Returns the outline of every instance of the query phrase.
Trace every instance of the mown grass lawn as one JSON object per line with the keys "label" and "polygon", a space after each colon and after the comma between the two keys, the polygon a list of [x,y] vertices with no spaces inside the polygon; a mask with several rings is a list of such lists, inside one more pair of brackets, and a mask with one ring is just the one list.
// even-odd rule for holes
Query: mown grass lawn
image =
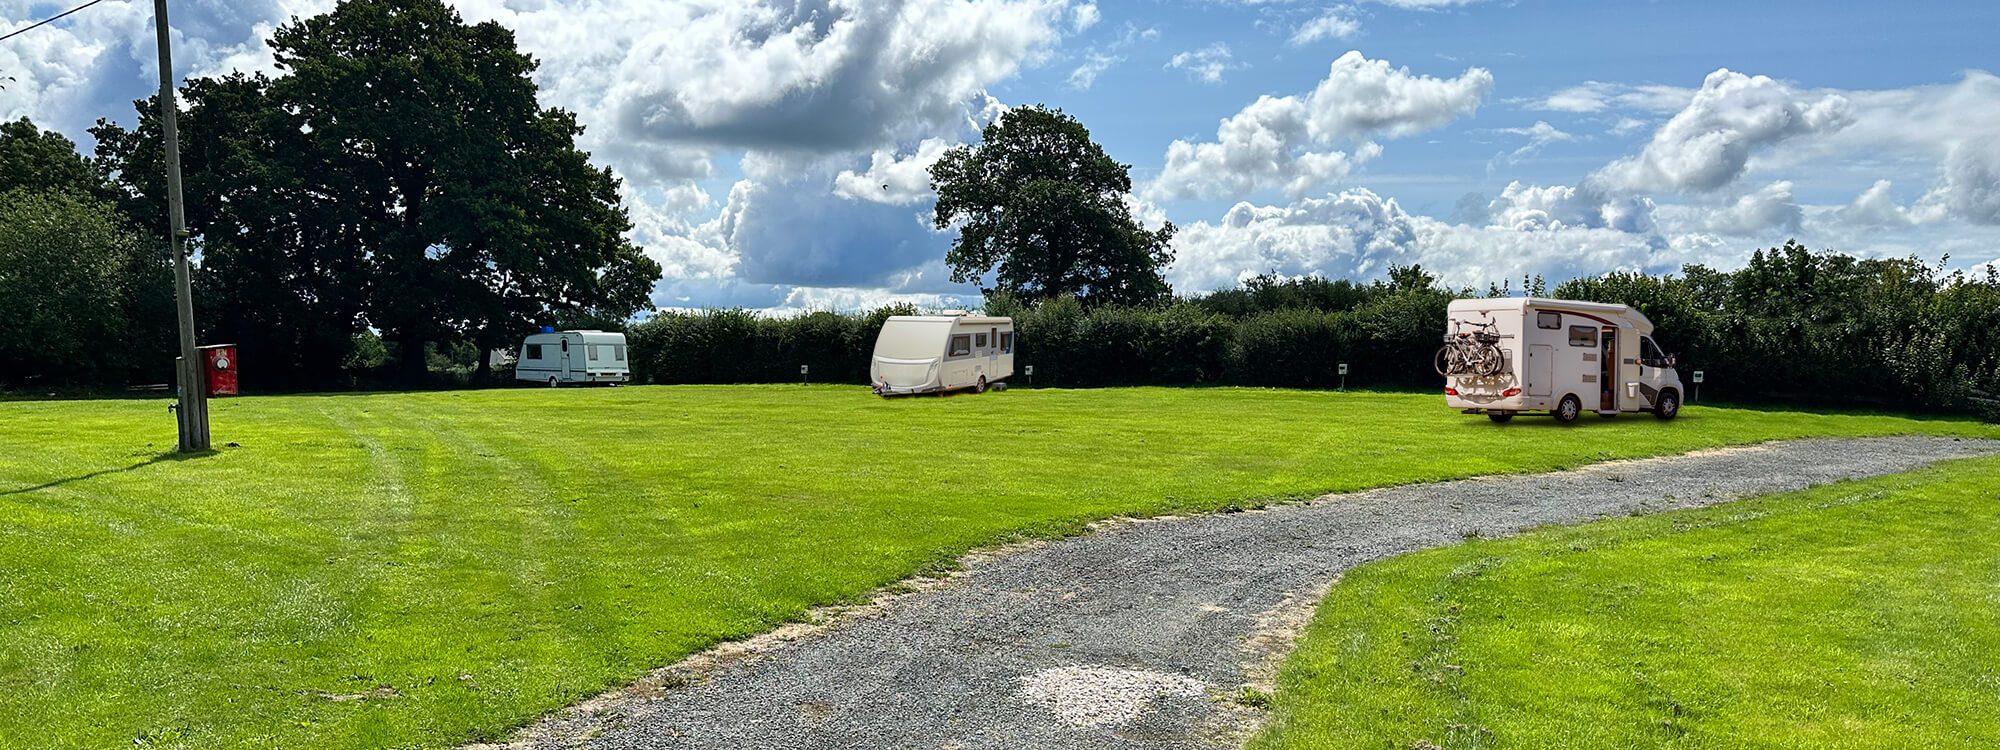
{"label": "mown grass lawn", "polygon": [[1641,416],[1563,426],[1527,418],[1502,427],[1449,411],[1432,395],[1209,389],[1021,390],[977,396],[881,401],[858,387],[743,386],[548,390],[243,398],[213,402],[216,443],[240,443],[203,458],[170,459],[174,427],[161,401],[0,402],[0,747],[438,747],[505,736],[512,727],[721,640],[742,637],[950,561],[966,549],[1026,534],[1060,534],[1109,515],[1159,513],[1486,473],[1544,471],[1601,460],[1787,437],[1915,432],[2000,435],[1994,428],[1958,422],[1693,408],[1672,424]]}
{"label": "mown grass lawn", "polygon": [[2000,747],[2000,457],[1950,462],[1927,470],[1643,518],[1623,518],[1428,551],[1355,568],[1332,590],[1300,645],[1280,671],[1274,718],[1252,748],[1947,748]]}

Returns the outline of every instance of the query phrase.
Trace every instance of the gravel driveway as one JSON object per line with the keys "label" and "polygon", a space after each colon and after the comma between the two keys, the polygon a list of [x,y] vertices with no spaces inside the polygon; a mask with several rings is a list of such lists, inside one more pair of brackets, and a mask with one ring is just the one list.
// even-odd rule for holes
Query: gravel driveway
{"label": "gravel driveway", "polygon": [[1324,588],[1346,568],[1397,554],[1457,542],[1469,534],[1502,535],[1537,525],[1574,522],[1644,510],[1682,508],[1921,467],[1936,460],[2000,453],[2000,441],[1901,437],[1787,442],[1596,466],[1552,474],[1477,479],[1367,491],[1245,513],[1110,524],[1089,535],[977,557],[943,586],[908,594],[819,630],[795,626],[773,637],[703,655],[529,729],[516,747],[667,748],[1186,748],[1235,746],[1256,726],[1257,712],[1227,699],[1248,684],[1264,684]]}

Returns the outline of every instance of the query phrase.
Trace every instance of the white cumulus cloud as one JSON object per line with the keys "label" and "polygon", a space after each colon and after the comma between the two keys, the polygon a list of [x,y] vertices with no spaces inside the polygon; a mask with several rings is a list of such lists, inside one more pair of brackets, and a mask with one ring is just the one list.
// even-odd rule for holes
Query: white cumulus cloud
{"label": "white cumulus cloud", "polygon": [[1295,46],[1301,46],[1318,41],[1330,39],[1347,40],[1358,34],[1361,27],[1359,20],[1353,14],[1352,9],[1344,6],[1336,6],[1309,20],[1297,27],[1290,38],[1289,43]]}
{"label": "white cumulus cloud", "polygon": [[834,194],[845,198],[897,205],[915,204],[935,197],[929,185],[929,169],[953,145],[944,139],[932,138],[923,140],[912,153],[900,156],[892,150],[878,150],[872,155],[870,167],[863,173],[845,169],[834,178]]}
{"label": "white cumulus cloud", "polygon": [[1217,42],[1197,50],[1187,51],[1175,54],[1165,66],[1170,69],[1180,69],[1185,71],[1192,77],[1205,83],[1215,84],[1221,82],[1225,73],[1241,66],[1232,62],[1232,53],[1226,43]]}
{"label": "white cumulus cloud", "polygon": [[1801,94],[1787,85],[1765,76],[1749,76],[1722,68],[1709,75],[1688,106],[1659,128],[1639,154],[1612,162],[1588,178],[1610,192],[1711,192],[1732,183],[1743,173],[1754,150],[1800,136],[1834,132],[1853,122],[1849,100],[1838,95]]}
{"label": "white cumulus cloud", "polygon": [[[1472,67],[1454,79],[1414,75],[1406,68],[1391,68],[1385,60],[1370,60],[1352,50],[1331,63],[1328,75],[1308,94],[1279,97],[1263,96],[1220,124],[1215,142],[1195,143],[1177,139],[1168,147],[1164,169],[1146,189],[1151,199],[1237,197],[1259,189],[1279,187],[1296,196],[1352,171],[1353,167],[1382,153],[1372,138],[1404,136],[1436,128],[1476,109],[1494,83],[1489,71]],[[1332,147],[1357,143],[1350,152]]]}

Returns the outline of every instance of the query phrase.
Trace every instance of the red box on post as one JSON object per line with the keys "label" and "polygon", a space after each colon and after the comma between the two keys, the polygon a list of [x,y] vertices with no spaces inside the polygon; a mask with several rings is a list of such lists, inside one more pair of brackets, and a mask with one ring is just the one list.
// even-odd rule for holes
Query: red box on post
{"label": "red box on post", "polygon": [[238,395],[238,364],[235,345],[213,345],[200,347],[208,396]]}

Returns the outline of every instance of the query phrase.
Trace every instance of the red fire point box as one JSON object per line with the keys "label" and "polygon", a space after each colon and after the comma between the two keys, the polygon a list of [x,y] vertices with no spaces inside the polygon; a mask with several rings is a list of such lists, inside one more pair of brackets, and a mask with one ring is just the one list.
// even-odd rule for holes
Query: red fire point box
{"label": "red fire point box", "polygon": [[213,345],[200,347],[208,396],[238,395],[238,363],[235,345]]}

